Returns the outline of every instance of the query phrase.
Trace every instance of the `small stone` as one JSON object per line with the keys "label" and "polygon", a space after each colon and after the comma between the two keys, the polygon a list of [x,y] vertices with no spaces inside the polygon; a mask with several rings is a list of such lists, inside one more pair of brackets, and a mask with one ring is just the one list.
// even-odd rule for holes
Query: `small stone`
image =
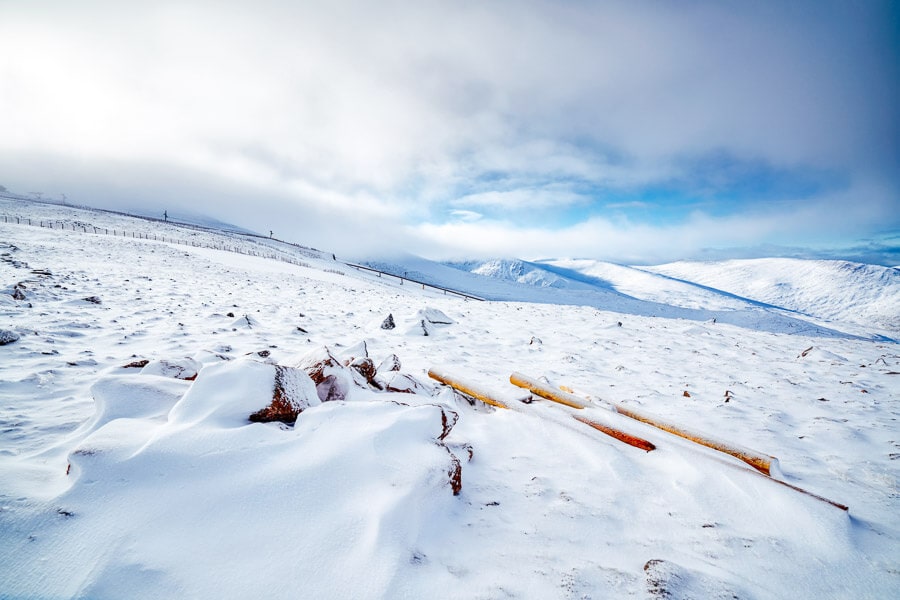
{"label": "small stone", "polygon": [[395,323],[392,314],[389,314],[384,320],[381,325],[381,329],[386,330],[391,330],[395,328]]}
{"label": "small stone", "polygon": [[19,340],[20,336],[16,333],[10,330],[0,330],[0,346],[10,344],[15,342]]}

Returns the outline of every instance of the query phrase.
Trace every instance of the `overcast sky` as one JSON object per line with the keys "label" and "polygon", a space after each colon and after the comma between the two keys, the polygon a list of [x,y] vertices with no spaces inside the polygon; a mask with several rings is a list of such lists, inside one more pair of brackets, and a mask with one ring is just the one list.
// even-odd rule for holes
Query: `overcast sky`
{"label": "overcast sky", "polygon": [[376,255],[399,249],[436,258],[487,257],[587,257],[631,263],[770,254],[840,256],[900,265],[900,10],[897,2],[597,1],[336,1],[169,2],[0,0],[0,186],[94,206],[205,215],[338,253]]}

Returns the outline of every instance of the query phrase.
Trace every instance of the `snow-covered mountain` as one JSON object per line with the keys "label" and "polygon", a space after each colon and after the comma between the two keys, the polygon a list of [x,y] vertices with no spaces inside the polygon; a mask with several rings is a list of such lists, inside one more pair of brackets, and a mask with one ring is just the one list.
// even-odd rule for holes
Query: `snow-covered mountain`
{"label": "snow-covered mountain", "polygon": [[[830,323],[703,282],[689,283],[646,270],[578,262],[529,263],[497,265],[504,278],[487,277],[411,256],[379,261],[382,273],[357,268],[328,253],[288,243],[64,207],[0,200],[0,598],[298,598],[771,598],[893,598],[897,591],[898,419],[900,348],[865,324]],[[624,409],[641,411],[780,460],[765,476],[738,459],[626,417]],[[509,381],[513,370],[570,390],[586,408],[575,409],[538,399]],[[432,380],[428,370],[448,373],[509,408],[492,408]],[[652,452],[625,444],[610,428],[653,444]],[[517,281],[538,269],[531,282],[555,281],[558,287]],[[493,299],[464,298],[443,287]],[[861,275],[854,285],[869,288],[873,280]]]}
{"label": "snow-covered mountain", "polygon": [[516,259],[494,259],[485,261],[466,261],[445,263],[453,267],[479,275],[518,283],[543,287],[553,287],[558,288],[567,287],[568,279],[554,275],[549,271],[531,263]]}
{"label": "snow-covered mountain", "polygon": [[[495,259],[448,264],[469,272],[504,281],[566,291],[588,305],[612,307],[620,306],[622,310],[634,310],[636,300],[643,303],[642,314],[657,314],[689,318],[690,311],[733,322],[736,315],[765,309],[767,313],[800,318],[809,317],[822,325],[856,333],[870,330],[892,338],[900,334],[900,269],[831,260],[763,259],[718,262],[683,262],[651,267],[633,267],[586,259],[552,259],[535,262]],[[585,292],[596,293],[595,303],[585,297]],[[566,302],[557,295],[557,302]],[[687,309],[672,312],[672,308]]]}
{"label": "snow-covered mountain", "polygon": [[781,258],[768,258],[711,262],[681,262],[646,268],[650,271],[731,294],[829,320],[872,325],[900,334],[900,270],[895,268],[833,260],[808,260]]}

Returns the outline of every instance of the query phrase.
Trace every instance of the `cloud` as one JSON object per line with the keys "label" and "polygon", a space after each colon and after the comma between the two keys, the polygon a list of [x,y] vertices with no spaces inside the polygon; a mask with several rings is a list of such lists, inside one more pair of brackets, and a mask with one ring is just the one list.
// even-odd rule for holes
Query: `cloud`
{"label": "cloud", "polygon": [[[460,226],[461,210],[482,213],[487,218],[464,225],[483,229],[504,218],[497,238],[518,247],[519,234],[540,235],[549,248],[560,225],[617,239],[638,257],[640,245],[618,235],[603,209],[626,210],[635,236],[661,224],[637,221],[639,209],[653,214],[658,193],[687,207],[674,213],[673,234],[685,235],[685,249],[704,242],[680,231],[695,203],[719,218],[745,214],[756,203],[755,220],[776,222],[813,213],[838,191],[853,197],[849,211],[883,214],[882,226],[900,227],[900,217],[881,209],[900,194],[900,69],[890,3],[645,3],[637,2],[561,3],[539,0],[499,3],[316,1],[298,3],[270,0],[253,3],[192,1],[133,4],[98,0],[76,3],[54,2],[4,3],[0,7],[0,147],[0,182],[11,189],[64,193],[75,201],[162,207],[183,201],[251,227],[277,220],[302,240],[322,240],[322,245],[383,248],[385,230],[395,243],[431,243],[419,233]],[[533,211],[555,231],[541,231],[527,216]],[[703,230],[711,245],[719,234],[712,228]],[[642,246],[657,247],[649,232]],[[588,232],[578,247],[589,251]]]}
{"label": "cloud", "polygon": [[482,214],[474,211],[468,210],[457,209],[450,211],[451,216],[460,221],[467,222],[472,222],[477,221],[483,218]]}

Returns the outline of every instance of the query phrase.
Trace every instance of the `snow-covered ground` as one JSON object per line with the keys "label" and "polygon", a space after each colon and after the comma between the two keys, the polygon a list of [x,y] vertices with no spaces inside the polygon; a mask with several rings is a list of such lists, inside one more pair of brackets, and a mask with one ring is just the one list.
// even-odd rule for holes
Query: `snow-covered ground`
{"label": "snow-covered ground", "polygon": [[[499,300],[466,300],[343,265],[331,257],[266,241],[69,208],[2,201],[0,214],[75,221],[239,250],[245,254],[169,242],[0,223],[0,328],[12,342],[0,346],[0,598],[244,598],[888,598],[900,595],[900,497],[898,493],[900,354],[890,317],[900,313],[890,280],[860,272],[822,294],[823,279],[800,276],[831,265],[770,261],[747,266],[753,274],[715,280],[713,267],[642,269],[609,266],[601,273],[562,260],[544,265],[566,285],[544,286],[485,277],[412,257],[379,263],[417,279]],[[847,506],[849,512],[779,484],[735,459],[610,412],[604,400],[621,403],[780,459],[779,479]],[[507,383],[513,370],[568,387],[597,405],[578,413],[620,427],[657,445],[651,453],[628,446],[571,418],[576,411],[545,401],[519,403],[528,393]],[[426,376],[436,366],[494,392],[512,411],[472,403]],[[294,424],[249,422],[276,397],[289,397],[303,410]],[[751,293],[752,277],[790,282],[791,297]],[[325,345],[335,358],[317,392],[308,376]],[[297,264],[248,255],[262,245]],[[367,355],[379,372],[364,376]]]}

